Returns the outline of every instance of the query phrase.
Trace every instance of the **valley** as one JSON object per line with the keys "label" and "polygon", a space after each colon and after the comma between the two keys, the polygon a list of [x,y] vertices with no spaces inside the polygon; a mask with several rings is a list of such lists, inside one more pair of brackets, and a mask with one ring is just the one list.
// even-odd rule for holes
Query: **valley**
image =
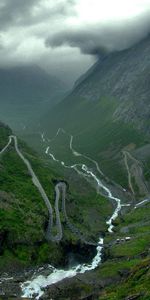
{"label": "valley", "polygon": [[[77,277],[81,275],[81,280],[85,281],[87,271],[95,270],[93,276],[93,280],[96,280],[95,276],[100,276],[100,285],[103,278],[102,271],[109,278],[110,275],[107,271],[107,266],[111,266],[114,270],[111,276],[115,278],[117,270],[114,267],[117,258],[119,270],[125,267],[129,270],[136,264],[138,267],[141,250],[145,248],[145,259],[147,255],[146,249],[149,242],[149,231],[145,230],[149,227],[149,222],[144,217],[141,223],[141,212],[138,220],[139,211],[139,207],[144,211],[148,209],[149,201],[146,199],[135,203],[135,199],[130,195],[126,196],[126,190],[119,185],[116,185],[106,177],[100,168],[98,162],[85,155],[78,152],[75,148],[72,135],[68,135],[63,129],[59,129],[54,137],[51,141],[44,135],[41,136],[42,147],[45,149],[45,155],[49,157],[55,164],[59,164],[64,169],[75,171],[79,177],[92,184],[98,193],[110,201],[115,202],[113,215],[108,219],[107,215],[105,220],[108,233],[103,233],[104,239],[101,235],[97,244],[97,252],[91,263],[85,264],[80,264],[67,270],[57,269],[51,266],[45,266],[42,271],[43,275],[38,275],[39,269],[28,275],[28,280],[20,286],[26,298],[32,298],[35,294],[37,298],[43,299],[43,290],[47,285],[53,288],[53,284],[59,284],[63,279]],[[56,247],[59,247],[58,243],[63,237],[58,205],[60,196],[62,193],[62,210],[68,227],[86,247],[95,243],[87,242],[84,237],[69,221],[67,213],[67,206],[65,205],[66,191],[66,182],[56,180],[55,190],[56,200],[55,198],[56,225],[57,233],[55,238],[49,234],[52,230],[52,220],[53,220],[51,203],[47,197],[45,202],[47,207],[50,212],[48,226],[46,230],[46,239],[56,243]],[[55,152],[51,153],[51,147],[61,132],[69,137],[68,141],[69,143],[70,154],[73,156],[71,160],[73,164],[69,166],[67,157],[67,163],[55,157]],[[10,135],[8,143],[2,148],[0,153],[2,157],[10,146],[13,139],[15,150],[31,173],[31,179],[43,198],[45,199],[45,192],[42,187],[29,162],[19,150],[18,144],[16,136]],[[125,164],[127,168],[128,164],[127,157],[137,163],[137,168],[142,165],[136,159],[126,152]],[[6,285],[3,279],[4,288],[9,284],[13,286],[15,278],[8,277]],[[124,196],[120,198],[113,196],[113,192]],[[144,232],[135,232],[139,227],[143,228]],[[130,263],[125,263],[126,256],[128,257]],[[107,259],[103,261],[103,255],[107,255]],[[130,174],[129,166],[127,169],[128,175]],[[131,183],[130,175],[129,177],[129,188]],[[45,271],[50,274],[45,276]],[[131,188],[131,194],[135,195]],[[70,285],[72,280],[68,279]],[[141,178],[144,179],[141,171]],[[110,292],[106,288],[106,293]],[[137,184],[141,181],[138,179]],[[133,222],[135,217],[136,223]],[[145,181],[142,181],[144,186]],[[107,282],[108,279],[103,279]],[[82,287],[82,292],[85,290]],[[59,300],[59,295],[56,296]],[[86,289],[86,282],[84,284]],[[122,198],[124,199],[122,203]]]}
{"label": "valley", "polygon": [[149,99],[150,35],[147,35],[143,40],[124,50],[99,55],[96,64],[79,78],[71,91],[67,92],[64,84],[36,65],[0,69],[0,94],[1,98],[0,125],[0,299],[18,299],[95,300],[129,300],[133,299],[146,300],[150,299],[150,219],[150,125],[149,121],[150,111]]}

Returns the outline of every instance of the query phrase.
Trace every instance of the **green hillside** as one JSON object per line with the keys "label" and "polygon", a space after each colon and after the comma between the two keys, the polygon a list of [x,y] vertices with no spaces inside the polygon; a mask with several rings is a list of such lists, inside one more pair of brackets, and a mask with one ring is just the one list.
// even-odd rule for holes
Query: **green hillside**
{"label": "green hillside", "polygon": [[[108,300],[126,300],[133,299],[148,300],[150,296],[149,279],[150,281],[150,251],[149,247],[150,243],[149,233],[150,223],[149,219],[150,209],[150,203],[144,207],[133,210],[128,213],[117,220],[114,234],[110,236],[106,236],[105,241],[107,245],[111,240],[110,247],[105,249],[105,255],[103,263],[94,271],[77,276],[77,278],[71,279],[66,282],[58,283],[57,285],[57,289],[53,286],[49,287],[45,294],[45,299],[49,299],[50,295],[59,300],[65,300],[67,294],[67,299],[71,300],[76,298],[81,299]],[[130,240],[126,241],[126,237],[130,237]]]}
{"label": "green hillside", "polygon": [[[48,214],[47,209],[41,196],[32,181],[29,173],[25,165],[16,152],[12,142],[6,151],[0,155],[0,167],[1,171],[0,178],[0,238],[1,245],[0,258],[0,271],[10,266],[13,268],[24,266],[35,265],[43,263],[50,263],[56,265],[62,265],[67,262],[68,244],[72,249],[81,246],[83,244],[79,237],[70,231],[66,225],[62,214],[61,219],[63,227],[63,239],[59,244],[45,241],[45,231],[48,218]],[[103,197],[97,194],[94,187],[91,187],[88,182],[72,173],[69,181],[69,189],[66,206],[68,215],[70,222],[76,226],[86,239],[93,242],[97,242],[100,232],[104,233],[107,229],[106,223],[107,215],[112,213],[112,205]],[[60,170],[49,164],[49,160],[40,159],[35,152],[28,147],[19,139],[19,148],[25,156],[30,162],[34,171],[38,177],[48,196],[54,207],[54,180],[64,179],[65,174]],[[9,128],[1,123],[0,128],[0,151],[8,143],[8,139],[11,132]]]}
{"label": "green hillside", "polygon": [[[111,260],[108,260],[102,267],[99,274],[100,278],[109,276],[114,277],[118,275],[122,276],[120,284],[116,285],[115,282],[106,289],[106,291],[102,292],[99,299],[114,299],[118,300],[127,299],[141,299],[147,300],[150,296],[149,282],[150,278],[150,237],[149,239],[150,225],[149,219],[150,211],[150,203],[141,208],[137,208],[129,213],[124,217],[116,228],[115,236],[120,239],[119,243],[115,245],[111,248],[109,253]],[[121,241],[126,236],[130,236],[131,240],[128,242]]]}
{"label": "green hillside", "polygon": [[[16,153],[12,143],[6,152],[0,156],[0,167],[1,171],[0,176],[0,241],[1,245],[0,256],[0,270],[11,267],[14,268],[45,262],[51,260],[57,263],[61,258],[61,254],[60,249],[55,246],[56,245],[47,244],[44,232],[48,216],[46,207],[37,190],[33,184],[30,176],[26,167]],[[53,184],[51,180],[58,176],[52,171],[47,168],[34,152],[29,149],[24,143],[20,142],[19,144],[21,149],[27,158],[31,161],[37,172],[47,192],[53,201]],[[1,123],[0,128],[0,142],[1,140],[0,149],[2,149],[8,142],[8,137],[12,131]]]}

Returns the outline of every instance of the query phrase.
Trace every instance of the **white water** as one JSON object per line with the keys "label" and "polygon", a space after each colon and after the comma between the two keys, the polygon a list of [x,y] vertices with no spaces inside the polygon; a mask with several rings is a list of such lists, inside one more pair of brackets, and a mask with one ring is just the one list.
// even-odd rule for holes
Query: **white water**
{"label": "white water", "polygon": [[46,149],[45,154],[48,154],[50,146],[49,148],[49,145]]}
{"label": "white water", "polygon": [[94,269],[98,266],[101,261],[102,246],[99,246],[103,244],[103,239],[100,239],[97,248],[97,253],[93,260],[92,260],[91,264],[80,264],[75,267],[70,268],[69,270],[65,270],[57,269],[53,268],[53,272],[48,276],[47,277],[39,275],[39,276],[35,278],[30,281],[28,281],[21,285],[22,290],[23,294],[22,298],[30,298],[35,297],[35,299],[39,299],[44,293],[43,288],[45,288],[66,278],[71,278],[77,275],[78,274],[82,274],[86,272]]}
{"label": "white water", "polygon": [[9,281],[14,279],[14,277],[0,277],[0,283],[2,283],[4,281]]}
{"label": "white water", "polygon": [[44,143],[46,141],[44,136],[45,136],[44,132],[42,133],[41,134],[41,138]]}
{"label": "white water", "polygon": [[[97,170],[103,177],[104,175],[104,173],[100,170],[99,165],[100,164],[96,163],[98,162],[92,159],[88,156],[80,153],[76,151],[73,147],[73,135],[67,134],[71,137],[70,138],[70,149],[72,152],[74,156],[79,156],[83,157],[87,159],[96,165]],[[64,133],[68,134],[66,133],[66,132],[62,129]]]}
{"label": "white water", "polygon": [[86,173],[91,175],[91,176],[97,183],[98,187],[102,188],[107,194],[107,197],[111,199],[116,201],[117,205],[117,206],[113,214],[110,219],[106,222],[109,226],[108,231],[111,233],[114,231],[112,230],[114,226],[112,224],[113,220],[114,220],[118,217],[119,211],[120,211],[122,206],[121,205],[121,200],[118,198],[114,197],[109,189],[105,186],[104,185],[93,172],[89,170],[87,166],[83,164],[82,167],[82,168]]}
{"label": "white water", "polygon": [[136,208],[140,207],[144,204],[148,203],[150,200],[150,199],[146,199],[136,204],[134,208],[136,209]]}
{"label": "white water", "polygon": [[[103,243],[103,239],[100,237],[97,248],[97,253],[90,264],[82,264],[72,268],[68,270],[61,270],[53,268],[52,273],[46,277],[42,276],[38,276],[22,284],[21,286],[23,294],[22,298],[31,298],[36,295],[36,299],[39,299],[44,293],[43,289],[46,287],[58,282],[66,278],[70,278],[76,276],[77,274],[81,274],[94,269],[100,264],[102,257],[102,251],[103,247],[101,246]],[[113,214],[107,222],[109,233],[113,233],[113,226],[112,222],[117,218],[120,211],[122,207],[120,199],[113,196],[111,192],[93,172],[84,164],[76,164],[69,166],[55,158],[54,154],[49,153],[50,147],[48,146],[44,152],[51,157],[54,161],[62,165],[63,167],[73,169],[79,174],[83,176],[87,176],[91,178],[96,182],[97,186],[103,190],[108,198],[116,202],[117,206]],[[103,174],[101,171],[97,162],[81,154],[74,150],[72,145],[73,141],[73,136],[70,135],[70,149],[75,156],[82,156],[89,159],[91,161],[96,165],[97,169],[102,176]],[[58,135],[61,130],[62,129],[58,129],[55,137]],[[80,166],[81,170],[78,169]],[[65,132],[64,130],[61,131]],[[50,140],[51,141],[54,139]]]}

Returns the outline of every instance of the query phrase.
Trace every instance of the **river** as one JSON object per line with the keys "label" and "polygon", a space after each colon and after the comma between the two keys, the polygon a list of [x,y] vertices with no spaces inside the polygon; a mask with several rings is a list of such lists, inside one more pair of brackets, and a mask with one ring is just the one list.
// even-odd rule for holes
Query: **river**
{"label": "river", "polygon": [[[58,282],[66,278],[70,278],[75,276],[78,274],[82,274],[88,271],[95,269],[101,263],[104,241],[102,237],[100,237],[97,246],[96,250],[97,250],[96,254],[90,264],[80,264],[67,270],[57,269],[50,266],[50,275],[47,276],[39,275],[38,276],[34,275],[34,278],[22,284],[21,286],[23,293],[22,298],[31,298],[36,294],[36,299],[40,299],[40,298],[44,293],[44,289],[48,286]],[[72,165],[66,165],[64,161],[57,159],[54,154],[50,152],[50,145],[48,145],[45,150],[45,154],[49,155],[54,162],[59,164],[65,168],[74,169],[78,174],[83,176],[87,176],[94,180],[97,186],[101,190],[105,193],[106,197],[116,202],[116,207],[111,217],[107,220],[108,230],[109,233],[113,233],[113,226],[112,222],[117,218],[120,211],[122,207],[120,199],[113,196],[113,195],[109,188],[105,186],[102,182],[97,176],[87,165],[80,163],[81,164],[76,163]],[[97,162],[89,157],[82,154],[73,149],[73,137],[74,136],[70,135],[70,149],[74,156],[82,156],[88,159],[94,163],[99,173],[103,176],[103,172],[101,171]],[[55,137],[51,140],[48,141],[50,142],[56,138],[62,130],[65,134],[64,130],[59,128],[57,132]],[[45,143],[46,139],[43,132],[42,137],[43,142]]]}
{"label": "river", "polygon": [[[90,271],[98,267],[101,262],[102,258],[102,254],[104,243],[103,239],[100,235],[97,245],[96,250],[96,254],[91,263],[87,264],[79,264],[76,266],[72,267],[67,270],[57,269],[50,265],[49,266],[49,270],[50,274],[48,276],[40,275],[38,270],[37,274],[39,275],[34,274],[31,280],[25,282],[21,284],[22,294],[22,298],[30,298],[39,299],[44,293],[44,289],[48,286],[58,282],[66,278],[70,278],[75,276],[78,274],[82,274],[86,272],[86,271]],[[98,189],[104,193],[106,197],[116,202],[116,207],[111,217],[107,220],[108,230],[109,233],[113,233],[113,226],[112,222],[116,219],[122,206],[119,198],[114,197],[111,191],[86,164],[82,163],[76,163],[72,165],[66,165],[64,161],[57,159],[54,154],[50,152],[50,145],[48,145],[45,150],[45,154],[49,155],[54,162],[59,164],[65,168],[73,169],[81,176],[86,176],[94,180]],[[53,210],[49,200],[39,180],[34,172],[30,163],[24,156],[20,150],[19,150],[17,138],[16,136],[10,136],[9,139],[8,144],[1,150],[0,155],[1,155],[7,150],[13,139],[16,151],[25,164],[32,177],[33,182],[39,191],[48,209],[50,217],[50,229],[52,228],[53,218]],[[78,152],[73,149],[73,137],[74,136],[70,135],[70,149],[75,157],[78,156],[84,157],[86,158],[95,164],[98,171],[103,176],[103,172],[101,171],[97,162],[89,157],[82,154]],[[58,208],[59,194],[58,187],[61,185],[58,182],[55,187],[56,195],[56,214],[58,214]],[[58,226],[60,229],[57,238],[59,241],[62,237],[62,234],[60,221],[58,215]],[[62,129],[58,129],[56,135],[49,143],[57,137]],[[46,140],[43,132],[41,136],[43,144]],[[56,239],[52,236],[50,231],[49,235],[50,239],[56,241]],[[66,132],[63,130],[64,134]]]}

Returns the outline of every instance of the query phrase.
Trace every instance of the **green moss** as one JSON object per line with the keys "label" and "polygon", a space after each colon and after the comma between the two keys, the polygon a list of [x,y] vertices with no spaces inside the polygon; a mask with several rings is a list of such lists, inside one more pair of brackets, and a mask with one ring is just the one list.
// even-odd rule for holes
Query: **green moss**
{"label": "green moss", "polygon": [[136,238],[131,239],[131,241],[127,243],[123,243],[115,246],[113,247],[111,253],[113,256],[114,257],[130,257],[135,256],[147,250],[148,250],[150,243],[150,239],[149,234],[145,234],[144,236],[134,237]]}
{"label": "green moss", "polygon": [[45,263],[49,261],[49,262],[53,262],[54,266],[55,265],[59,263],[63,263],[64,259],[64,255],[65,255],[62,247],[60,245],[58,248],[58,245],[53,243],[45,243],[41,245],[38,250],[38,262],[39,264],[45,262]]}
{"label": "green moss", "polygon": [[99,268],[97,272],[99,278],[112,278],[118,275],[122,272],[122,274],[124,270],[129,272],[132,268],[133,267],[139,262],[140,262],[140,259],[133,259],[129,260],[113,260],[109,260],[103,263]]}
{"label": "green moss", "polygon": [[113,286],[113,285],[103,291],[99,299],[102,300],[110,299],[113,300],[120,300],[125,299],[134,295],[138,295],[137,299],[144,300],[142,299],[146,300],[150,299],[150,290],[149,286],[150,274],[150,267],[149,269],[150,263],[150,259],[145,259],[147,260],[143,260],[138,264],[130,270],[130,274],[127,279],[123,280],[120,284]]}

